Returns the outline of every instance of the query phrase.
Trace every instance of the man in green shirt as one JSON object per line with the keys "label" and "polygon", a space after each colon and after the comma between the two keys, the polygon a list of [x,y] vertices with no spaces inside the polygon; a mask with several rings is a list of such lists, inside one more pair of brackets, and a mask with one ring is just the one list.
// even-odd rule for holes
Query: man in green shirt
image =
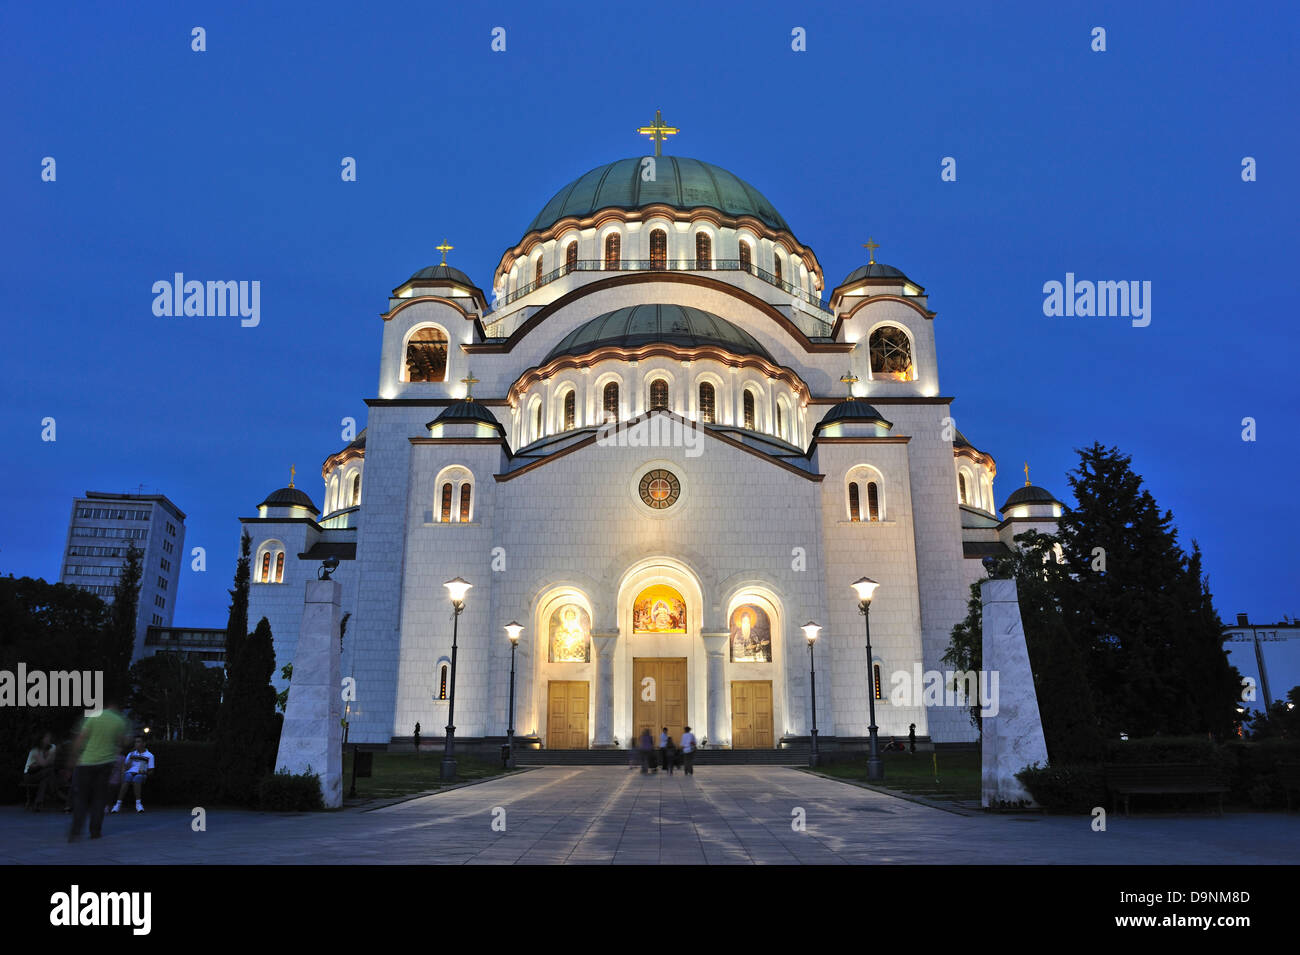
{"label": "man in green shirt", "polygon": [[96,715],[84,718],[72,747],[75,764],[74,776],[73,819],[68,841],[76,841],[80,836],[88,814],[91,839],[100,838],[108,796],[108,781],[115,763],[120,760],[128,729],[126,720],[118,710],[115,699],[107,699],[102,711]]}

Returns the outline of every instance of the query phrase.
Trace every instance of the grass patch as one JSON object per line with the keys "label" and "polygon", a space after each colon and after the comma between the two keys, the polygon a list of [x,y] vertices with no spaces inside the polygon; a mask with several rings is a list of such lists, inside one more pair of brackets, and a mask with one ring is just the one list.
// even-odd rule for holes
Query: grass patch
{"label": "grass patch", "polygon": [[[358,778],[356,782],[357,798],[387,798],[414,794],[440,788],[443,784],[440,779],[442,752],[440,748],[436,752],[408,753],[393,753],[377,752],[373,753],[373,775],[369,778]],[[485,778],[506,773],[499,760],[488,761],[457,755],[457,783]],[[346,747],[343,761],[343,791],[346,798],[351,786],[352,756],[351,747]]]}
{"label": "grass patch", "polygon": [[[980,755],[979,751],[948,751],[950,752],[883,753],[884,781],[872,784],[910,794],[950,800],[978,800],[980,796],[981,776]],[[836,778],[868,783],[866,759],[864,755],[853,760],[819,767],[817,771]],[[935,772],[936,756],[938,769],[937,782]]]}

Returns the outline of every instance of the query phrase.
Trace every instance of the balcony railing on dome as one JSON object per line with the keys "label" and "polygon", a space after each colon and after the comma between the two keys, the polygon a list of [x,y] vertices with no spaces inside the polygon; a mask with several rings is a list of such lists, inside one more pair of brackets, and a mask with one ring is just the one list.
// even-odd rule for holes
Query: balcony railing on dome
{"label": "balcony railing on dome", "polygon": [[608,263],[603,259],[591,260],[576,260],[541,276],[540,280],[521,285],[507,295],[498,297],[484,314],[484,320],[490,337],[495,337],[490,328],[501,320],[489,320],[489,316],[538,289],[573,272],[608,271],[744,271],[791,295],[813,311],[809,312],[797,310],[793,313],[795,323],[809,338],[820,338],[829,336],[834,323],[833,314],[823,306],[819,297],[751,263],[743,264],[739,259],[714,259],[709,266],[700,267],[694,259],[683,262],[620,259],[617,263]]}

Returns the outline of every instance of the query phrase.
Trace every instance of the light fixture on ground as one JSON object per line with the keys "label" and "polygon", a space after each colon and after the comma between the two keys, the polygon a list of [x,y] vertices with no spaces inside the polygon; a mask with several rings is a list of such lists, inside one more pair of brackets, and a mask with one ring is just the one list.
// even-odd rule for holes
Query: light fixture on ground
{"label": "light fixture on ground", "polygon": [[811,732],[811,738],[810,767],[816,767],[819,763],[818,740],[818,732],[816,716],[815,661],[814,646],[821,628],[814,621],[810,621],[801,628],[806,638],[810,654],[810,690],[812,719]]}
{"label": "light fixture on ground", "polygon": [[459,617],[464,608],[465,597],[472,584],[459,577],[445,583],[454,610],[453,625],[453,643],[451,656],[448,722],[446,727],[444,756],[442,760],[440,777],[444,781],[454,780],[456,773],[456,760],[454,754],[454,713],[456,682],[458,623]]}
{"label": "light fixture on ground", "polygon": [[515,697],[515,659],[519,640],[524,627],[513,620],[510,624],[504,625],[511,643],[511,662],[509,708],[509,720],[507,734],[507,752],[506,767],[511,769],[515,766],[513,754],[514,719]]}
{"label": "light fixture on ground", "polygon": [[883,766],[878,749],[878,728],[876,724],[874,701],[876,694],[876,687],[870,636],[869,611],[873,595],[879,584],[865,576],[851,584],[859,600],[859,612],[864,616],[868,673],[869,731],[868,780],[880,781],[884,778]]}

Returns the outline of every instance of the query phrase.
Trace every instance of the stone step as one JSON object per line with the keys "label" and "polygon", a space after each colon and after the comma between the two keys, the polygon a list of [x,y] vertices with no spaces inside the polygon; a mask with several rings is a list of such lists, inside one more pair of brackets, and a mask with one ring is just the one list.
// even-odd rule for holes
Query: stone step
{"label": "stone step", "polygon": [[[696,766],[721,765],[748,765],[755,764],[778,765],[804,765],[808,763],[809,754],[806,748],[748,750],[700,750],[695,757]],[[629,757],[627,750],[522,750],[515,753],[516,764],[521,766],[566,765],[627,765]]]}

